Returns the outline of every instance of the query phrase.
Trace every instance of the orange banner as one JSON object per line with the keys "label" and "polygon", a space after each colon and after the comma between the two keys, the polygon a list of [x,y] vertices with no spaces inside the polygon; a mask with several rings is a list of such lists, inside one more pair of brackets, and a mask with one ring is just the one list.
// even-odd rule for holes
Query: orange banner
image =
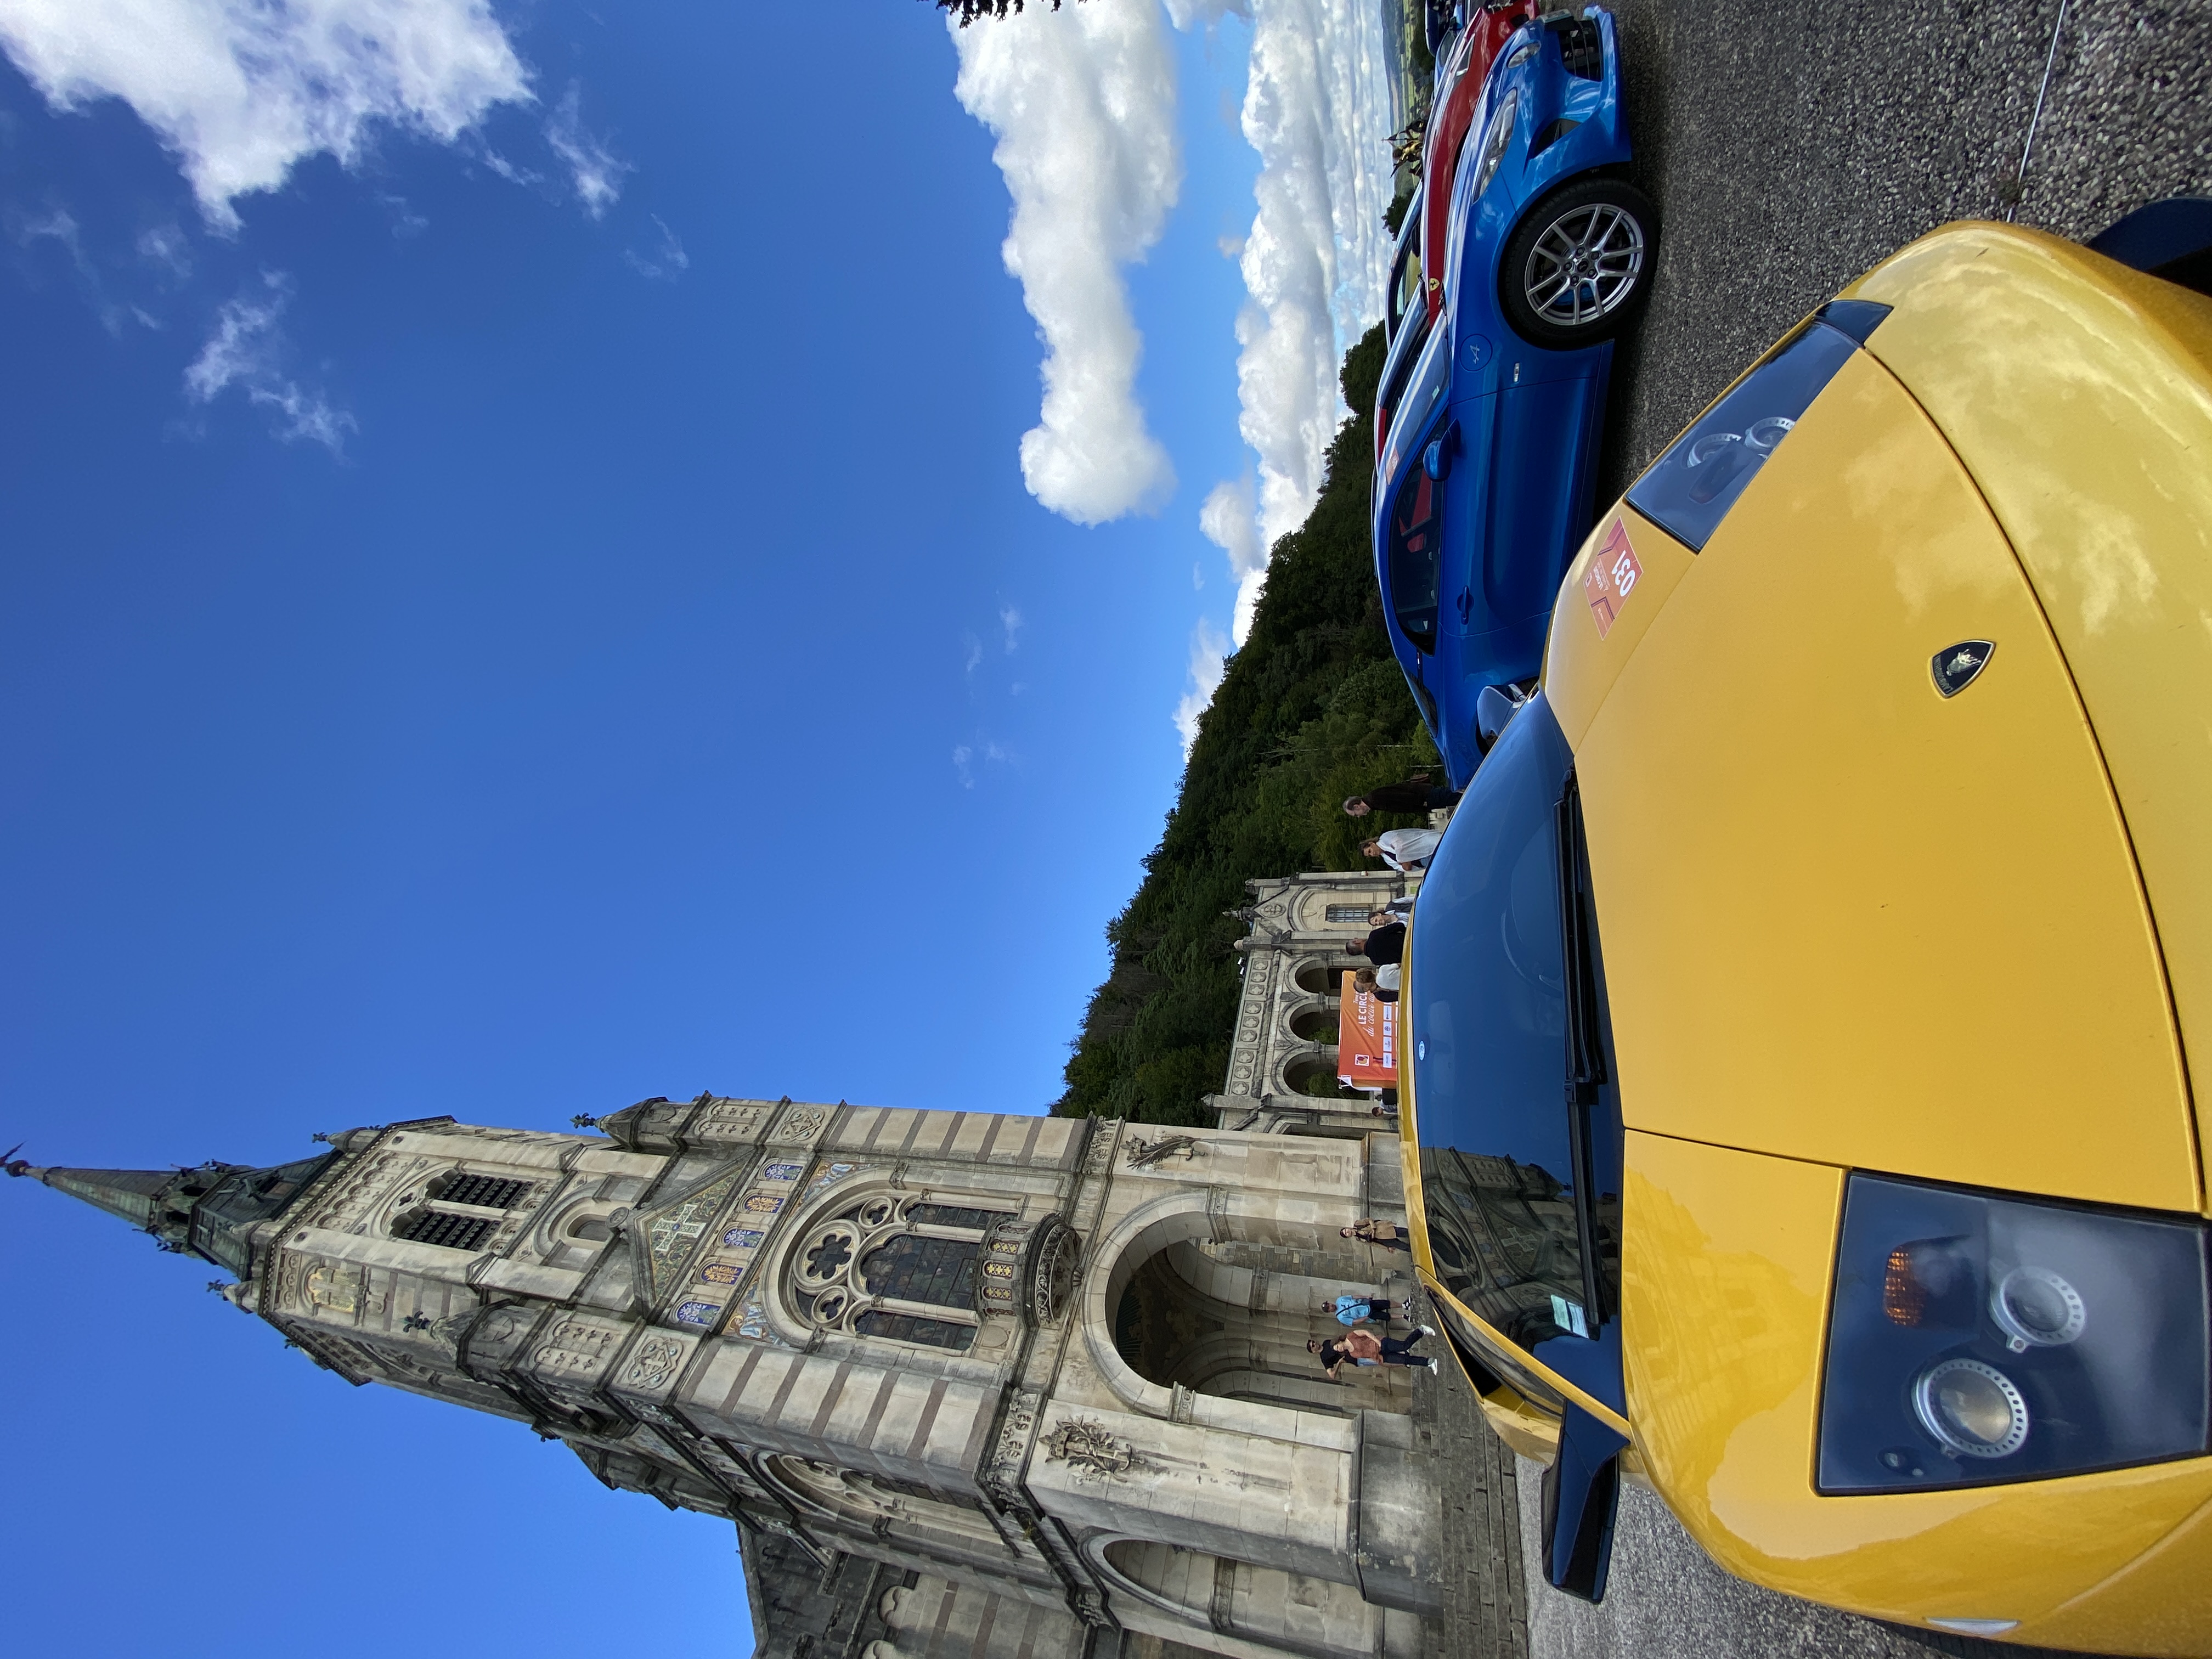
{"label": "orange banner", "polygon": [[1340,1019],[1340,1081],[1358,1088],[1396,1088],[1398,1082],[1396,1015],[1398,1004],[1381,1000],[1371,993],[1355,991],[1353,971],[1346,971],[1341,976]]}

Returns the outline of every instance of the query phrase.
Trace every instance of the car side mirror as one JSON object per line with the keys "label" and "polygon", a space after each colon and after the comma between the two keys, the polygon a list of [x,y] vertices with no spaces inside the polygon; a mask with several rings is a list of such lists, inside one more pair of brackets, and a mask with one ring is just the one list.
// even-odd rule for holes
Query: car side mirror
{"label": "car side mirror", "polygon": [[1477,698],[1474,714],[1478,751],[1486,756],[1526,700],[1513,685],[1492,685],[1485,687]]}
{"label": "car side mirror", "polygon": [[1627,1439],[1570,1401],[1565,1407],[1558,1450],[1542,1480],[1543,1567],[1547,1581],[1558,1589],[1594,1604],[1601,1601],[1607,1583],[1619,1496],[1619,1455],[1627,1445]]}
{"label": "car side mirror", "polygon": [[1443,428],[1425,447],[1423,453],[1423,471],[1431,481],[1442,481],[1449,472],[1452,451],[1456,446],[1458,433],[1457,422],[1453,422]]}

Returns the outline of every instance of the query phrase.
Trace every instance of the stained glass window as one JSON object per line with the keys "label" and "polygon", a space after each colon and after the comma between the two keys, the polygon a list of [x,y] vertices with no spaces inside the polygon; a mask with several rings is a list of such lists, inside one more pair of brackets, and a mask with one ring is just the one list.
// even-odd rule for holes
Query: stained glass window
{"label": "stained glass window", "polygon": [[871,1294],[930,1305],[969,1309],[974,1306],[980,1243],[973,1241],[901,1234],[868,1254],[859,1267],[862,1284]]}
{"label": "stained glass window", "polygon": [[924,1202],[915,1205],[908,1212],[908,1219],[914,1224],[972,1229],[980,1231],[986,1231],[1006,1218],[1007,1212]]}
{"label": "stained glass window", "polygon": [[905,1314],[872,1311],[860,1315],[854,1323],[860,1334],[964,1352],[972,1345],[976,1332],[974,1326]]}

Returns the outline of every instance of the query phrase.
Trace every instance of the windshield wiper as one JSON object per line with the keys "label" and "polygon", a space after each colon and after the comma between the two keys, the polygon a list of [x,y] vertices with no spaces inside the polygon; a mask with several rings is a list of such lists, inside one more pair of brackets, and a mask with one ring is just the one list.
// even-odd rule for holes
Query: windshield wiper
{"label": "windshield wiper", "polygon": [[1565,1086],[1567,1104],[1579,1108],[1596,1104],[1598,1087],[1609,1080],[1600,1033],[1597,981],[1591,941],[1587,853],[1576,774],[1570,770],[1556,808],[1567,1059]]}
{"label": "windshield wiper", "polygon": [[1593,1329],[1612,1316],[1600,1268],[1594,1150],[1591,1145],[1591,1112],[1599,1103],[1599,1088],[1609,1080],[1602,1041],[1586,846],[1577,776],[1571,769],[1554,810],[1565,1012],[1565,1097],[1574,1168],[1573,1193],[1583,1293]]}

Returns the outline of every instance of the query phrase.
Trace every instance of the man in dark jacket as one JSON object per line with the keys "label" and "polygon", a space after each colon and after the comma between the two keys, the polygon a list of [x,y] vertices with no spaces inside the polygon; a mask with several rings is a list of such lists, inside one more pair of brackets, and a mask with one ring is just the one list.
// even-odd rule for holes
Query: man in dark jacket
{"label": "man in dark jacket", "polygon": [[1401,962],[1407,931],[1405,923],[1394,921],[1375,929],[1363,939],[1353,943],[1347,947],[1349,954],[1364,957],[1377,966]]}
{"label": "man in dark jacket", "polygon": [[1343,811],[1357,819],[1375,811],[1412,813],[1452,807],[1457,802],[1461,793],[1442,786],[1432,787],[1429,782],[1430,774],[1423,771],[1403,781],[1380,786],[1362,794],[1346,798],[1343,803]]}

